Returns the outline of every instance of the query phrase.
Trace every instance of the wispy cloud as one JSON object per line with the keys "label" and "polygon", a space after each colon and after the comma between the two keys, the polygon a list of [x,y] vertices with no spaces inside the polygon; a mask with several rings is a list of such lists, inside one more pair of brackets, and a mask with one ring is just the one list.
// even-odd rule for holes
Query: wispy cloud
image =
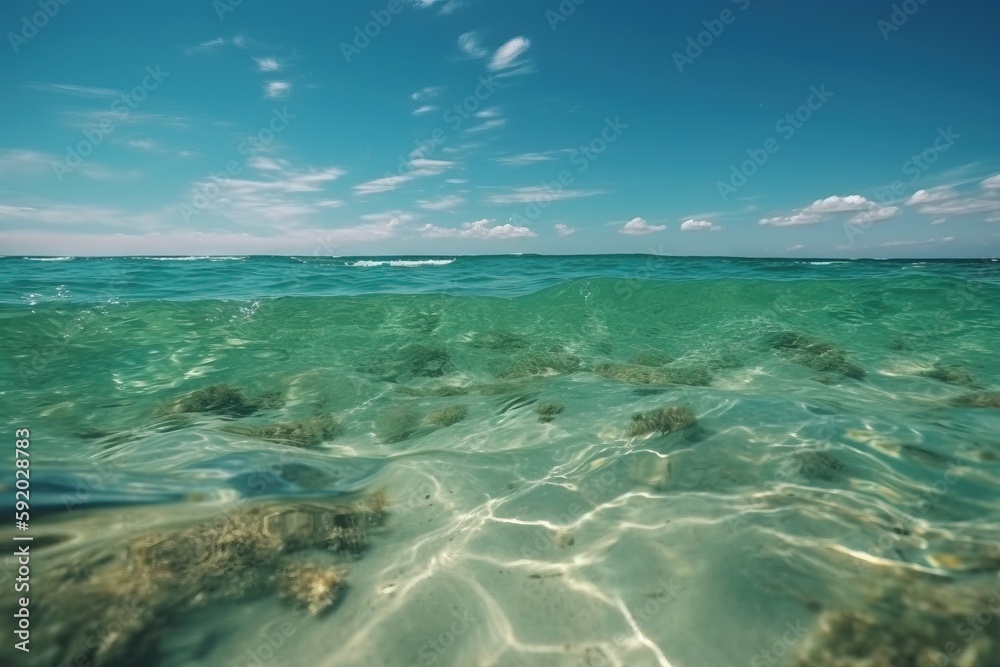
{"label": "wispy cloud", "polygon": [[265,72],[273,72],[278,71],[281,67],[276,58],[272,57],[265,57],[261,58],[255,57],[254,60],[258,67],[258,71]]}
{"label": "wispy cloud", "polygon": [[213,52],[226,44],[227,40],[221,37],[218,37],[213,39],[205,41],[195,46],[189,48],[185,51],[189,55],[201,54]]}
{"label": "wispy cloud", "polygon": [[760,219],[759,224],[779,227],[815,224],[831,219],[835,214],[850,212],[856,213],[849,221],[860,224],[887,220],[899,214],[900,208],[892,206],[884,206],[859,195],[849,195],[845,196],[833,196],[815,201],[808,206],[798,210],[789,215]]}
{"label": "wispy cloud", "polygon": [[524,204],[540,202],[547,202],[574,199],[598,195],[607,193],[602,190],[571,190],[565,189],[559,190],[548,188],[544,186],[529,186],[514,188],[511,192],[505,193],[488,195],[484,200],[489,204]]}
{"label": "wispy cloud", "polygon": [[270,81],[266,83],[265,90],[265,97],[272,100],[277,99],[281,99],[285,97],[291,92],[292,84],[287,81]]}
{"label": "wispy cloud", "polygon": [[1000,190],[1000,174],[996,174],[986,179],[981,182],[981,186],[985,189],[990,190]]}
{"label": "wispy cloud", "polygon": [[640,217],[636,217],[625,224],[619,231],[619,233],[630,235],[644,235],[662,231],[667,229],[666,225],[649,225],[647,221]]}
{"label": "wispy cloud", "polygon": [[423,209],[433,211],[444,211],[453,209],[463,204],[465,200],[461,197],[456,195],[448,195],[435,200],[418,200],[418,206]]}
{"label": "wispy cloud", "polygon": [[247,164],[249,169],[255,171],[257,178],[212,179],[196,183],[192,190],[193,200],[199,194],[218,190],[217,196],[208,199],[208,204],[204,208],[244,226],[272,226],[276,223],[293,224],[309,218],[339,204],[325,193],[327,187],[348,172],[338,167],[328,167],[320,169],[294,167],[287,161],[259,157]]}
{"label": "wispy cloud", "polygon": [[527,37],[522,36],[518,36],[505,43],[495,51],[489,62],[488,67],[490,71],[498,72],[510,70],[525,71],[528,63],[520,58],[530,49],[531,43]]}
{"label": "wispy cloud", "polygon": [[721,227],[709,221],[703,220],[690,219],[683,222],[680,226],[680,231],[717,231],[721,230]]}
{"label": "wispy cloud", "polygon": [[495,161],[504,166],[515,167],[525,166],[553,160],[556,158],[552,155],[534,152],[536,153],[526,153],[515,155],[499,157]]}
{"label": "wispy cloud", "polygon": [[53,83],[34,83],[30,84],[26,84],[26,87],[35,90],[52,93],[83,97],[101,97],[108,98],[117,96],[122,94],[122,92],[114,89],[97,87],[83,86],[73,84]]}
{"label": "wispy cloud", "polygon": [[460,35],[458,39],[458,45],[463,54],[471,58],[481,58],[486,57],[490,51],[481,45],[480,31],[470,31]]}
{"label": "wispy cloud", "polygon": [[413,111],[413,115],[424,115],[430,113],[439,109],[439,107],[432,105],[424,105],[419,107]]}
{"label": "wispy cloud", "polygon": [[[37,151],[20,149],[10,149],[0,151],[0,174],[12,175],[16,174],[33,175],[40,175],[44,174],[55,175],[55,164],[62,164],[63,158],[58,156]],[[81,163],[73,172],[93,180],[112,182],[128,182],[133,181],[141,177],[141,173],[136,170],[115,170],[104,166],[92,160],[88,160]]]}
{"label": "wispy cloud", "polygon": [[421,102],[438,97],[444,89],[442,86],[427,86],[411,94],[410,99],[414,101]]}
{"label": "wispy cloud", "polygon": [[554,229],[560,237],[565,237],[574,234],[576,230],[572,227],[568,225],[562,223],[558,223],[554,225]]}
{"label": "wispy cloud", "polygon": [[387,176],[362,183],[353,187],[356,195],[361,196],[382,193],[395,190],[405,184],[418,178],[440,175],[457,164],[451,161],[413,157],[406,165],[407,169],[403,173]]}
{"label": "wispy cloud", "polygon": [[465,132],[470,133],[478,133],[504,126],[507,122],[506,119],[500,118],[494,118],[477,125],[473,126],[466,129]]}
{"label": "wispy cloud", "polygon": [[538,236],[530,228],[509,224],[491,226],[496,220],[482,219],[474,222],[464,223],[459,228],[441,227],[430,224],[426,224],[418,230],[424,238],[465,238],[491,240],[497,240],[532,237]]}

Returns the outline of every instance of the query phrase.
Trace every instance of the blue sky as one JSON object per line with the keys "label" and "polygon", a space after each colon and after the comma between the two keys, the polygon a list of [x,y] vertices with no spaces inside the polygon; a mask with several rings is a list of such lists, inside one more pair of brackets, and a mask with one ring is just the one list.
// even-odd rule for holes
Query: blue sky
{"label": "blue sky", "polygon": [[0,254],[273,254],[326,255],[652,252],[665,254],[815,257],[994,257],[1000,247],[1000,41],[994,39],[1000,8],[995,2],[962,0],[805,2],[754,0],[611,2],[592,0],[406,0],[279,3],[260,0],[180,0],[160,3],[6,0],[0,11]]}

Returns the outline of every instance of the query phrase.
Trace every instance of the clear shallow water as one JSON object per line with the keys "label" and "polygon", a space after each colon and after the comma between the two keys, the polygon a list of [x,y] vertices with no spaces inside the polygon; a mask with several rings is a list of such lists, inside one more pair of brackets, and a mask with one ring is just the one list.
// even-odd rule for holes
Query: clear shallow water
{"label": "clear shallow water", "polygon": [[[0,407],[6,430],[31,428],[33,571],[37,573],[36,664],[66,664],[83,652],[100,664],[211,665],[785,665],[999,664],[1000,557],[1000,411],[996,402],[1000,264],[995,262],[803,261],[674,258],[505,256],[474,258],[171,258],[0,260]],[[322,585],[304,578],[313,595],[281,579],[297,562],[338,570],[345,580],[330,605],[314,616],[300,610]],[[366,530],[363,544],[328,539],[337,515]],[[89,617],[101,649],[83,649],[74,627]],[[184,566],[145,546],[176,543]],[[385,512],[356,511],[377,493],[385,494]],[[223,516],[244,533],[214,530]],[[0,564],[8,588],[10,560]],[[85,595],[91,604],[61,604]]]}

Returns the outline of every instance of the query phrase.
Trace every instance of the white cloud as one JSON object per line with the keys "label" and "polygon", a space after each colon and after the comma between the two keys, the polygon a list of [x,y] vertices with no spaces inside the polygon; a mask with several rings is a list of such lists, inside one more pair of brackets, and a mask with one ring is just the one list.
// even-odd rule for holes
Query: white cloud
{"label": "white cloud", "polygon": [[502,118],[494,118],[486,121],[476,126],[470,127],[464,131],[468,133],[474,133],[486,131],[505,125],[507,121]]}
{"label": "white cloud", "polygon": [[467,238],[495,240],[534,237],[538,236],[529,227],[520,227],[509,224],[490,226],[495,220],[482,219],[475,222],[463,223],[460,228],[441,227],[427,224],[417,230],[426,238]]}
{"label": "white cloud", "polygon": [[459,206],[465,201],[462,197],[454,195],[448,195],[435,200],[418,200],[418,206],[423,209],[434,211],[441,211],[450,210]]}
{"label": "white cloud", "polygon": [[208,53],[226,44],[226,39],[219,37],[214,39],[206,41],[188,49],[187,50],[188,56],[197,53]]}
{"label": "white cloud", "polygon": [[564,237],[574,234],[576,230],[572,227],[562,223],[557,223],[554,227],[556,231],[559,236]]}
{"label": "white cloud", "polygon": [[127,141],[127,145],[133,148],[140,150],[153,150],[155,147],[155,142],[150,139],[131,139]]}
{"label": "white cloud", "polygon": [[[439,175],[456,164],[452,161],[428,159],[424,158],[412,158],[407,165],[408,170],[404,173],[388,176],[370,181],[354,186],[355,194],[361,196],[392,191],[417,178]],[[411,154],[419,154],[419,151],[415,151]]]}
{"label": "white cloud", "polygon": [[443,87],[439,86],[427,86],[409,95],[411,100],[419,102],[435,98],[443,91]]}
{"label": "white cloud", "polygon": [[542,162],[554,160],[555,159],[552,155],[536,152],[500,157],[495,160],[501,165],[513,167],[525,166]]}
{"label": "white cloud", "polygon": [[[211,179],[196,183],[192,189],[191,202],[200,197],[207,199],[207,205],[200,207],[245,226],[265,226],[270,228],[279,223],[296,223],[341,204],[322,193],[328,185],[345,175],[346,171],[337,167],[318,169],[295,168],[286,161],[259,156],[248,163],[248,167],[260,174],[258,178]],[[217,193],[213,197],[207,193]]]}
{"label": "white cloud", "polygon": [[792,252],[801,250],[805,249],[805,245],[801,244],[797,244],[790,246],[786,247],[785,251],[788,252]]}
{"label": "white cloud", "polygon": [[450,178],[452,179],[447,179],[446,182],[450,184],[463,184],[467,183],[467,179],[455,178]]}
{"label": "white cloud", "polygon": [[986,189],[994,190],[996,189],[1000,189],[1000,174],[997,174],[986,179],[981,182],[981,186]]}
{"label": "white cloud", "polygon": [[869,210],[860,212],[850,218],[849,222],[856,224],[870,224],[887,220],[899,214],[900,210],[898,207],[879,207]]}
{"label": "white cloud", "polygon": [[[61,174],[66,174],[61,169],[67,169],[63,157],[31,150],[19,149],[0,150],[0,174],[27,174],[36,175],[48,172],[55,178],[59,167]],[[95,180],[115,182],[122,182],[134,180],[140,177],[141,173],[135,170],[123,171],[118,171],[107,168],[96,162],[88,160],[83,162],[73,170],[68,170],[68,174],[64,178],[77,174],[81,176]]]}
{"label": "white cloud", "polygon": [[490,61],[488,67],[491,71],[499,71],[522,65],[517,59],[521,56],[530,48],[531,43],[529,39],[520,35],[510,40],[497,49]]}
{"label": "white cloud", "polygon": [[475,113],[475,117],[480,118],[498,118],[502,115],[498,107],[489,107],[491,108],[484,109]]}
{"label": "white cloud", "polygon": [[439,107],[432,105],[424,105],[419,107],[413,111],[413,115],[423,115],[435,111],[439,109]]}
{"label": "white cloud", "polygon": [[517,188],[507,194],[494,194],[486,196],[486,202],[493,204],[521,204],[549,202],[587,197],[606,193],[605,191],[597,190],[557,190],[542,186],[530,186]]}
{"label": "white cloud", "polygon": [[274,57],[256,58],[255,56],[254,60],[258,66],[258,70],[262,72],[272,72],[280,70],[280,65]]}
{"label": "white cloud", "polygon": [[374,223],[380,223],[396,227],[416,219],[415,214],[397,210],[362,215],[361,219]]}
{"label": "white cloud", "polygon": [[396,190],[404,184],[416,178],[412,173],[389,176],[373,180],[353,186],[356,195],[361,196],[386,192]]}
{"label": "white cloud", "polygon": [[781,227],[814,224],[828,220],[832,215],[847,212],[859,212],[849,220],[853,223],[869,223],[886,220],[896,216],[899,212],[898,207],[887,207],[859,195],[849,195],[847,196],[833,196],[815,201],[810,205],[796,211],[790,215],[760,219],[758,224]]}
{"label": "white cloud", "polygon": [[653,226],[648,224],[644,219],[637,217],[624,224],[619,233],[630,235],[643,235],[658,232],[667,229],[666,225]]}
{"label": "white cloud", "polygon": [[470,31],[459,36],[458,41],[459,49],[467,56],[473,58],[483,58],[490,52],[480,44],[480,33],[477,31]]}
{"label": "white cloud", "polygon": [[937,188],[917,190],[905,203],[909,206],[917,206],[946,200],[954,198],[959,195],[948,186],[941,186]]}
{"label": "white cloud", "polygon": [[1000,200],[973,198],[960,198],[927,204],[920,207],[919,211],[924,214],[941,216],[956,215],[967,215],[989,213],[1000,210]]}
{"label": "white cloud", "polygon": [[268,99],[280,99],[286,97],[291,92],[292,84],[287,81],[270,81],[266,83],[265,92],[265,97]]}
{"label": "white cloud", "polygon": [[721,229],[721,227],[710,222],[710,221],[690,219],[683,222],[680,227],[681,231],[717,231]]}
{"label": "white cloud", "polygon": [[945,218],[941,218],[934,220],[930,223],[933,225],[937,225],[945,223],[947,219]]}
{"label": "white cloud", "polygon": [[55,83],[35,83],[26,85],[28,88],[45,92],[65,94],[84,97],[113,97],[123,94],[119,91],[114,89]]}

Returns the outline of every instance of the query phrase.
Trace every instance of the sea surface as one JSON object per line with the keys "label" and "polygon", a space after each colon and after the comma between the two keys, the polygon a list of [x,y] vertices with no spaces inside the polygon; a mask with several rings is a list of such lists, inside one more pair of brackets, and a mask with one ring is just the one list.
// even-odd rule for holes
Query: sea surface
{"label": "sea surface", "polygon": [[1000,262],[775,260],[625,256],[519,256],[431,258],[255,257],[0,258],[0,407],[9,471],[0,477],[0,491],[13,503],[16,429],[30,430],[30,528],[18,531],[11,516],[0,527],[0,540],[30,535],[30,655],[14,650],[17,561],[0,558],[3,665],[297,666],[668,666],[681,667],[1000,665]]}

